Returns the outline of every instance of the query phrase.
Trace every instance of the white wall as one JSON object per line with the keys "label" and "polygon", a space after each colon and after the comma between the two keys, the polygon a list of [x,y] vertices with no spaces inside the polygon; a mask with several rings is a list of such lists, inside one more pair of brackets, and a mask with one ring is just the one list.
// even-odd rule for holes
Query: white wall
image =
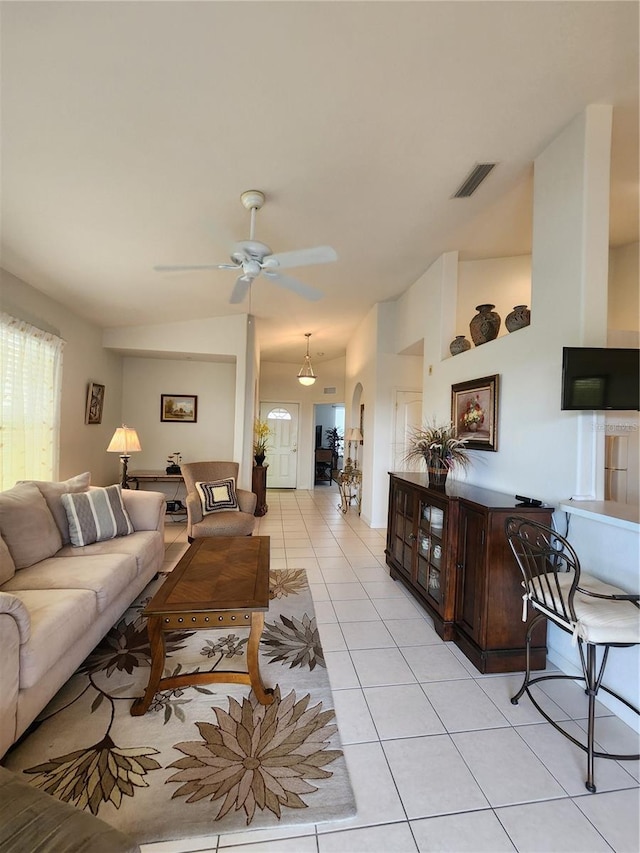
{"label": "white wall", "polygon": [[354,394],[357,399],[357,405],[364,404],[363,445],[357,449],[358,461],[362,471],[362,495],[361,516],[366,523],[373,527],[383,527],[386,523],[386,514],[382,515],[374,507],[373,494],[374,486],[378,492],[380,486],[381,472],[384,467],[381,452],[384,447],[382,434],[374,430],[374,419],[377,395],[378,349],[378,330],[381,304],[374,306],[358,325],[348,345],[345,368],[346,402],[345,423],[347,427],[360,425],[360,413],[354,404]]}
{"label": "white wall", "polygon": [[[640,293],[638,273],[639,267],[639,242],[611,249],[609,256],[608,324],[608,331],[633,331],[637,332],[640,327]],[[620,343],[619,346],[638,346],[636,334],[635,343]]]}
{"label": "white wall", "polygon": [[[126,425],[136,428],[143,451],[132,455],[129,465],[130,470],[142,469],[163,470],[166,466],[168,457],[175,452],[181,452],[183,462],[233,459],[235,374],[235,364],[162,359],[126,357],[124,363],[122,420]],[[160,421],[160,394],[181,394],[198,395],[197,423],[169,423]]]}
{"label": "white wall", "polygon": [[[121,422],[122,388],[122,358],[118,355],[103,348],[102,341],[102,330],[4,270],[0,270],[0,288],[2,295],[2,310],[59,336],[65,340],[61,403],[59,477],[64,479],[84,471],[90,471],[94,485],[105,485],[119,481],[119,457],[105,451],[114,432]],[[87,388],[91,381],[106,385],[102,424],[89,425],[84,423]]]}

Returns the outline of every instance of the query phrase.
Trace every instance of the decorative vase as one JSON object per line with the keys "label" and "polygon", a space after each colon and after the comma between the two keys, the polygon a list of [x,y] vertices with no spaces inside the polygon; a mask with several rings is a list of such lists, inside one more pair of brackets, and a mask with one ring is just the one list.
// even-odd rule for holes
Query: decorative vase
{"label": "decorative vase", "polygon": [[476,432],[478,427],[478,423],[476,422],[472,422],[468,424],[467,423],[466,429],[471,432]]}
{"label": "decorative vase", "polygon": [[508,314],[505,320],[505,326],[510,333],[530,325],[530,309],[525,305],[516,305],[512,312]]}
{"label": "decorative vase", "polygon": [[470,331],[473,342],[477,346],[493,340],[497,337],[500,328],[501,320],[500,316],[493,310],[496,305],[490,304],[482,304],[475,307],[478,314],[474,316],[470,322]]}
{"label": "decorative vase", "polygon": [[266,454],[262,453],[256,453],[254,456],[255,461],[257,466],[262,466],[264,462]]}
{"label": "decorative vase", "polygon": [[450,353],[454,356],[462,352],[467,351],[471,348],[471,344],[464,335],[457,335],[453,341],[449,344]]}
{"label": "decorative vase", "polygon": [[427,468],[429,484],[431,487],[438,488],[444,488],[449,470],[442,459],[438,457],[433,457],[429,458],[425,457],[427,464]]}

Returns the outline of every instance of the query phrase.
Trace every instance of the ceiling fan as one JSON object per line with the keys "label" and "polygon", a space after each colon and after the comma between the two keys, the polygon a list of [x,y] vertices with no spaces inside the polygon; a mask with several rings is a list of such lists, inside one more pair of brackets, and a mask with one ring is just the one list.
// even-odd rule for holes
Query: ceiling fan
{"label": "ceiling fan", "polygon": [[322,297],[322,292],[290,276],[280,273],[281,269],[300,266],[332,262],[337,260],[337,253],[331,246],[323,246],[274,254],[269,246],[255,239],[255,224],[256,212],[261,209],[265,201],[265,194],[257,190],[250,190],[242,193],[240,197],[243,206],[250,211],[251,218],[249,239],[236,243],[230,256],[232,263],[195,265],[154,266],[154,270],[169,272],[216,269],[231,270],[242,270],[237,279],[230,298],[231,305],[241,303],[246,296],[253,281],[262,273],[273,282],[311,301],[316,301]]}

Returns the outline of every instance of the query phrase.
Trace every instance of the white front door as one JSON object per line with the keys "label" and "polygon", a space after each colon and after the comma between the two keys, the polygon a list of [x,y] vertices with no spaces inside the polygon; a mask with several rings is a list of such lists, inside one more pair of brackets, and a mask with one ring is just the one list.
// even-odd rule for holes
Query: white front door
{"label": "white front door", "polygon": [[268,477],[268,488],[296,488],[297,484],[298,412],[298,403],[260,403],[260,419],[268,423],[270,430],[266,460],[269,466]]}
{"label": "white front door", "polygon": [[411,470],[412,466],[404,461],[404,457],[407,450],[407,435],[411,427],[421,426],[422,420],[422,391],[411,392],[398,390],[396,393],[394,427],[394,441],[392,465],[394,471]]}

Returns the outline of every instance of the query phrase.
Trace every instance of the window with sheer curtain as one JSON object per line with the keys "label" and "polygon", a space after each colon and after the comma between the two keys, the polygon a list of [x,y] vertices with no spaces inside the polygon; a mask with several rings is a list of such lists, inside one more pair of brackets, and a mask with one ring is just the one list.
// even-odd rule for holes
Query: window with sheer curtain
{"label": "window with sheer curtain", "polygon": [[5,313],[0,313],[0,372],[2,384],[2,421],[0,425],[0,483],[2,489],[10,488],[20,479],[52,480],[58,476],[59,430],[63,340],[55,335],[44,331]]}

